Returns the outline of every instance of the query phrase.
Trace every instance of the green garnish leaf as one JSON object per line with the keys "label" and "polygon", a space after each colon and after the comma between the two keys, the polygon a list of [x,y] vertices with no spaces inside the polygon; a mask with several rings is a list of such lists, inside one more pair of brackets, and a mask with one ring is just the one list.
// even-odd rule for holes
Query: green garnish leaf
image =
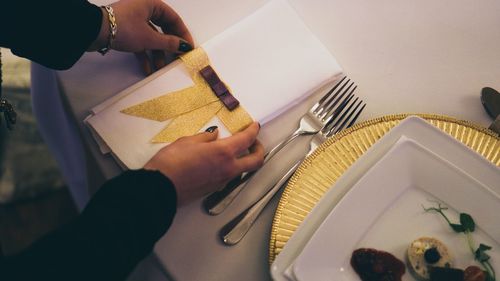
{"label": "green garnish leaf", "polygon": [[456,232],[458,233],[465,232],[466,229],[465,229],[463,225],[459,224],[455,224],[451,223],[449,224],[452,229]]}
{"label": "green garnish leaf", "polygon": [[446,221],[453,230],[458,233],[463,233],[467,237],[467,241],[470,249],[475,258],[481,265],[483,269],[486,274],[486,281],[496,281],[495,270],[491,265],[489,261],[491,257],[485,252],[492,249],[492,247],[485,244],[480,244],[478,248],[475,250],[474,242],[471,234],[475,229],[475,223],[472,217],[468,214],[464,213],[460,213],[460,223],[452,223],[443,211],[448,209],[446,206],[442,206],[440,202],[435,202],[439,206],[435,207],[431,207],[427,208],[422,205],[425,212],[435,212],[441,215]]}
{"label": "green garnish leaf", "polygon": [[491,249],[492,249],[492,247],[481,243],[480,245],[475,252],[475,259],[481,262],[489,261],[490,257],[486,252],[487,251]]}
{"label": "green garnish leaf", "polygon": [[491,250],[492,248],[493,247],[480,243],[480,245],[478,249],[483,250],[481,251]]}
{"label": "green garnish leaf", "polygon": [[460,222],[463,227],[466,231],[473,232],[475,229],[475,223],[473,219],[469,214],[465,213],[461,213],[460,216]]}
{"label": "green garnish leaf", "polygon": [[447,207],[443,207],[439,202],[437,208],[433,207],[425,208],[422,204],[423,209],[427,212],[431,212],[433,211],[439,213],[447,222],[454,231],[458,233],[465,232],[466,229],[461,224],[457,224],[451,223],[451,222],[448,217],[444,214],[443,210],[447,210],[448,209]]}
{"label": "green garnish leaf", "polygon": [[480,262],[484,262],[489,260],[490,258],[490,256],[484,252],[478,251],[476,251],[475,254],[475,259],[479,261]]}

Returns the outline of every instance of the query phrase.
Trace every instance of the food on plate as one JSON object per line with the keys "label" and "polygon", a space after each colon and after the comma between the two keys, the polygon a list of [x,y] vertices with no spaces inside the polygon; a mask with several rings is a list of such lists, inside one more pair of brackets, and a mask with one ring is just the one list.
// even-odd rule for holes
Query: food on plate
{"label": "food on plate", "polygon": [[464,271],[460,269],[445,267],[434,267],[430,266],[429,269],[429,273],[430,279],[428,280],[435,281],[464,281]]}
{"label": "food on plate", "polygon": [[496,279],[495,269],[493,267],[490,261],[490,255],[486,252],[491,251],[492,247],[482,243],[481,242],[477,248],[472,235],[476,228],[475,222],[471,215],[464,213],[459,213],[459,223],[452,223],[449,218],[445,215],[444,211],[448,209],[447,207],[443,206],[438,202],[438,207],[431,207],[427,208],[423,207],[425,212],[435,212],[441,215],[446,221],[454,232],[458,233],[462,233],[466,236],[466,240],[473,256],[475,260],[480,263],[486,275],[486,280],[491,281],[495,281]]}
{"label": "food on plate", "polygon": [[430,281],[486,281],[486,273],[477,266],[470,266],[465,269],[465,271],[460,269],[454,268],[431,267],[429,268],[430,272]]}
{"label": "food on plate", "polygon": [[485,281],[486,279],[486,274],[482,269],[477,266],[470,266],[466,268],[464,272],[464,281]]}
{"label": "food on plate", "polygon": [[369,248],[361,248],[353,251],[351,258],[350,263],[355,271],[363,281],[382,281],[387,280],[400,281],[405,272],[405,264],[393,255],[387,252]]}
{"label": "food on plate", "polygon": [[452,258],[448,249],[441,241],[431,237],[422,237],[411,242],[407,250],[407,261],[410,271],[418,280],[430,280],[430,275],[429,271],[430,267],[450,268],[452,264]]}

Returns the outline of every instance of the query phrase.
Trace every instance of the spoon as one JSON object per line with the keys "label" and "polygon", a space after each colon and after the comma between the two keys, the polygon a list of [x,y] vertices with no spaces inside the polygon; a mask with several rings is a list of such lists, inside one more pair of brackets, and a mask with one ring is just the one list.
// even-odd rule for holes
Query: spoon
{"label": "spoon", "polygon": [[484,87],[481,92],[481,101],[486,111],[494,120],[492,124],[490,125],[489,129],[500,135],[500,93],[494,89],[489,87]]}

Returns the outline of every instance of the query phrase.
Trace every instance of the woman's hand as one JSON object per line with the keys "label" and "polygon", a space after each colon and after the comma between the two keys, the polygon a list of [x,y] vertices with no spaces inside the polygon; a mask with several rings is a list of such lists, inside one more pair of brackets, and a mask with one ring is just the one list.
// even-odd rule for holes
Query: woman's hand
{"label": "woman's hand", "polygon": [[[175,184],[179,205],[183,205],[193,200],[215,191],[222,187],[233,178],[245,171],[255,170],[263,164],[264,148],[256,138],[259,131],[259,123],[254,123],[246,129],[228,138],[217,140],[217,131],[201,133],[190,137],[183,137],[159,151],[143,168],[151,170],[158,170],[170,179]],[[251,150],[249,154],[243,155],[247,150]]]}
{"label": "woman's hand", "polygon": [[[112,44],[112,49],[128,52],[134,52],[141,61],[144,69],[148,75],[166,64],[166,56],[165,52],[169,54],[181,54],[193,49],[194,43],[191,35],[181,18],[173,9],[161,0],[122,0],[111,5],[114,11],[117,25],[117,30],[115,39]],[[103,9],[103,20],[99,36],[88,50],[97,50],[108,45],[110,31],[108,13]],[[145,52],[149,50],[152,50],[152,62]],[[160,28],[162,32],[159,31],[156,26]]]}

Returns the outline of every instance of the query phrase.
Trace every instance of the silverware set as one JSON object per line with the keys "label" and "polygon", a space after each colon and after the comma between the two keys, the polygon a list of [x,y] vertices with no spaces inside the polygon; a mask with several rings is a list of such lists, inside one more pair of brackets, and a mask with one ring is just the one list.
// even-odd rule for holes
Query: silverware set
{"label": "silverware set", "polygon": [[[249,230],[264,208],[278,191],[284,186],[287,181],[304,160],[308,156],[312,154],[316,148],[328,138],[333,136],[343,129],[351,127],[359,117],[366,105],[364,102],[353,94],[357,87],[349,78],[344,77],[314,105],[311,108],[300,120],[298,128],[289,136],[269,151],[265,156],[264,161],[264,165],[283,148],[300,136],[313,136],[310,142],[308,153],[294,164],[281,178],[270,187],[264,195],[223,227],[219,234],[223,242],[228,245],[233,245],[239,242]],[[245,173],[240,177],[233,180],[221,191],[211,194],[205,199],[203,204],[206,211],[212,215],[217,215],[224,211],[237,196],[244,187],[252,178],[257,171]]]}

